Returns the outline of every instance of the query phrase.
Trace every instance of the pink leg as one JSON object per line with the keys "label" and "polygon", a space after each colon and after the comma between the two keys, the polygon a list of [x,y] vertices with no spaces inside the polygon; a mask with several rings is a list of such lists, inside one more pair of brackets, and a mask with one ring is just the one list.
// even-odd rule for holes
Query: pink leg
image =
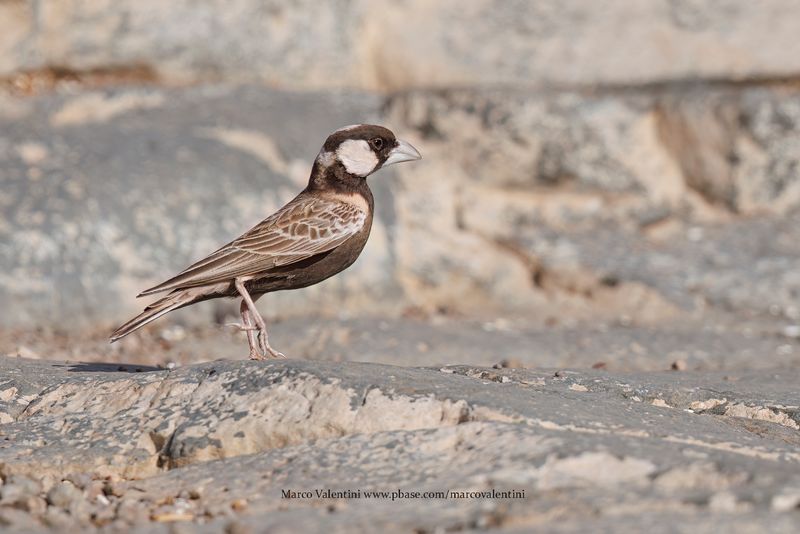
{"label": "pink leg", "polygon": [[[268,336],[265,322],[255,306],[254,301],[247,291],[242,280],[238,277],[235,281],[235,286],[243,300],[242,306],[247,308],[249,312],[245,326],[253,327],[249,323],[250,319],[253,320],[258,330],[258,338],[261,358],[256,359],[268,358],[267,354],[273,358],[286,358],[283,354],[277,351],[270,346],[268,340]],[[253,355],[252,344],[251,345],[251,359]],[[243,314],[243,320],[245,320],[244,312]],[[249,335],[247,340],[251,341]]]}
{"label": "pink leg", "polygon": [[240,305],[240,311],[244,328],[246,332],[250,350],[249,358],[252,360],[260,360],[265,359],[265,356],[260,352],[256,336],[257,327],[254,327],[251,319],[249,310],[246,303],[243,300]]}

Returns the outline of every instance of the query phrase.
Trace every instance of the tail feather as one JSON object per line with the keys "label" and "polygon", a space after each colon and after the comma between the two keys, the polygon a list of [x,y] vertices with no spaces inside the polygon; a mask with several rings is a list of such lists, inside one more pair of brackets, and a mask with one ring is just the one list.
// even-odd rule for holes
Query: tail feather
{"label": "tail feather", "polygon": [[180,291],[171,293],[159,300],[147,306],[143,312],[117,328],[112,334],[109,341],[112,343],[120,339],[169,312],[192,303],[198,299],[198,294],[188,291]]}

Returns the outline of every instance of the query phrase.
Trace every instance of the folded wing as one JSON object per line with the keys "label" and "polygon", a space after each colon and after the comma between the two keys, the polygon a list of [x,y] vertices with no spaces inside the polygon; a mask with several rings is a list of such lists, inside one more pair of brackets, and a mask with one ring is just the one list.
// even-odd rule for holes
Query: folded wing
{"label": "folded wing", "polygon": [[241,236],[167,281],[143,292],[139,296],[170,290],[201,286],[232,280],[237,277],[255,275],[274,268],[292,264],[333,249],[358,233],[363,228],[368,214],[355,205],[329,199],[301,195]]}

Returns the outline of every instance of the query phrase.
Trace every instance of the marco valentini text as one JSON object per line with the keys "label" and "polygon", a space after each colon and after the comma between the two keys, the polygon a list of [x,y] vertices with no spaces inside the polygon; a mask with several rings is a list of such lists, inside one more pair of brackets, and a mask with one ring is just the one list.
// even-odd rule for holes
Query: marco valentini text
{"label": "marco valentini text", "polygon": [[387,499],[393,501],[407,499],[525,499],[525,489],[509,490],[500,490],[493,488],[486,490],[455,490],[421,491],[392,490],[328,489],[301,490],[281,489],[282,499]]}

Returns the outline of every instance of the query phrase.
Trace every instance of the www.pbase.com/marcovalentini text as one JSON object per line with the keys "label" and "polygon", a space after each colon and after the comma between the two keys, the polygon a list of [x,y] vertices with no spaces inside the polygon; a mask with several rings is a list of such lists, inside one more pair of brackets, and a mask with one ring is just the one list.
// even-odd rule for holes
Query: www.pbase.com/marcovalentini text
{"label": "www.pbase.com/marcovalentini text", "polygon": [[511,490],[499,490],[492,488],[487,490],[443,490],[435,491],[377,490],[345,489],[318,489],[302,491],[287,489],[281,489],[282,499],[288,499],[389,499],[393,501],[400,499],[525,499],[525,489]]}

